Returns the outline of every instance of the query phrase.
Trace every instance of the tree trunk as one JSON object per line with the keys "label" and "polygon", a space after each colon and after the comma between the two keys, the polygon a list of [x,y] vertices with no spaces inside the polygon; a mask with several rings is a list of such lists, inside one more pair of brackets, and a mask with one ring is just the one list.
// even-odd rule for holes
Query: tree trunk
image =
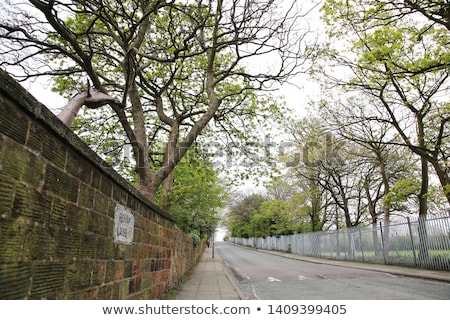
{"label": "tree trunk", "polygon": [[71,98],[67,104],[63,109],[57,116],[66,126],[70,127],[81,109],[84,105],[90,108],[97,108],[109,104],[115,104],[119,103],[119,101],[108,95],[104,93],[88,87],[87,90],[82,92]]}
{"label": "tree trunk", "polygon": [[421,158],[422,172],[422,181],[421,188],[419,196],[419,217],[418,222],[419,244],[419,261],[422,262],[426,261],[428,258],[428,241],[426,223],[427,218],[428,200],[428,184],[429,186],[428,177],[428,161],[423,157]]}
{"label": "tree trunk", "polygon": [[174,176],[172,171],[166,178],[162,183],[162,187],[163,191],[161,199],[161,205],[163,210],[169,213],[170,211],[171,201],[170,196],[172,193],[173,182]]}
{"label": "tree trunk", "polygon": [[[383,208],[384,230],[383,236],[384,236],[383,240],[383,244],[384,256],[387,257],[389,256],[390,242],[389,243],[390,237],[390,212],[389,207],[385,205]],[[382,178],[384,189],[384,195],[386,195],[390,192],[390,188],[389,181],[386,170],[386,168],[381,155],[378,155],[378,157],[380,165],[380,174]]]}
{"label": "tree trunk", "polygon": [[[421,188],[419,196],[419,226],[418,230],[419,234],[419,260],[421,263],[428,259],[428,248],[427,239],[428,241],[426,226],[426,222],[428,206],[428,192],[429,188],[428,165],[428,161],[425,156],[421,156]],[[425,147],[425,133],[422,118],[420,115],[417,118],[418,130],[418,134],[419,146],[424,149]]]}

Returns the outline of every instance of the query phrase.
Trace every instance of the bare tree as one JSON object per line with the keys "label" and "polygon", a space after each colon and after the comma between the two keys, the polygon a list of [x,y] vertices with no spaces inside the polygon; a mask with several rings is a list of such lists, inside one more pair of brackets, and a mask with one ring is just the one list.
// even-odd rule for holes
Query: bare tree
{"label": "bare tree", "polygon": [[426,214],[428,186],[428,163],[433,166],[449,203],[450,203],[448,159],[448,124],[450,120],[447,98],[449,87],[448,29],[444,28],[449,19],[445,13],[438,22],[437,17],[449,8],[447,1],[419,1],[430,8],[425,20],[423,10],[417,10],[418,1],[386,1],[358,0],[337,6],[334,0],[327,0],[327,10],[330,34],[337,38],[350,35],[354,41],[353,52],[338,52],[329,48],[333,61],[349,72],[347,77],[334,78],[333,82],[348,92],[357,91],[365,95],[374,107],[384,109],[383,118],[372,118],[373,121],[388,123],[396,130],[404,145],[421,158],[422,170],[422,183],[421,212]]}
{"label": "bare tree", "polygon": [[328,58],[348,72],[342,77],[334,77],[333,82],[341,87],[348,96],[355,92],[369,101],[376,108],[384,111],[381,117],[375,117],[370,120],[389,124],[397,133],[401,140],[401,144],[419,157],[421,170],[421,185],[418,197],[419,205],[419,217],[420,259],[428,259],[427,247],[426,224],[430,186],[429,164],[433,167],[441,185],[441,189],[450,205],[450,180],[448,163],[449,133],[448,127],[450,116],[448,100],[450,62],[449,58],[448,0],[398,1],[357,0],[342,2],[326,0],[325,10],[329,34],[333,39],[347,40],[351,39],[350,51],[327,47]]}

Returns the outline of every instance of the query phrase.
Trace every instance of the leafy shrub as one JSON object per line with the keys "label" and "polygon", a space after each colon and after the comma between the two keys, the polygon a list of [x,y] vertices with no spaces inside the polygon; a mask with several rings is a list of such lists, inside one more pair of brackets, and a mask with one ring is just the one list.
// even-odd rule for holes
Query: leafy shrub
{"label": "leafy shrub", "polygon": [[201,242],[201,239],[199,235],[195,233],[191,233],[190,235],[193,241],[193,243],[194,247],[198,246]]}

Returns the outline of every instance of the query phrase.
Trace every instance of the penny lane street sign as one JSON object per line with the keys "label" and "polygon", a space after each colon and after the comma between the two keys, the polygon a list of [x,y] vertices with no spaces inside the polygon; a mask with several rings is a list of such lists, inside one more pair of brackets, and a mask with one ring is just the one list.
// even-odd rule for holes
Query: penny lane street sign
{"label": "penny lane street sign", "polygon": [[116,205],[115,209],[114,220],[114,242],[117,243],[128,244],[132,244],[133,240],[134,224],[134,216],[129,209],[120,205]]}

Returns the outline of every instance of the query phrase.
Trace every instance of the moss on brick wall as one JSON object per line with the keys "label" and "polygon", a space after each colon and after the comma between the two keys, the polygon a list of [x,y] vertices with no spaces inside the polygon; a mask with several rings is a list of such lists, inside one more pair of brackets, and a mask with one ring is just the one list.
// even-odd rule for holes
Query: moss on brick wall
{"label": "moss on brick wall", "polygon": [[[141,195],[110,167],[48,110],[4,72],[0,72],[0,299],[157,299],[163,297],[168,290],[176,286],[184,274],[194,266],[202,252],[202,248],[194,247],[191,239],[180,231],[171,217]],[[117,205],[125,206],[134,216],[134,235],[132,244],[115,243],[113,238],[114,212]]]}

